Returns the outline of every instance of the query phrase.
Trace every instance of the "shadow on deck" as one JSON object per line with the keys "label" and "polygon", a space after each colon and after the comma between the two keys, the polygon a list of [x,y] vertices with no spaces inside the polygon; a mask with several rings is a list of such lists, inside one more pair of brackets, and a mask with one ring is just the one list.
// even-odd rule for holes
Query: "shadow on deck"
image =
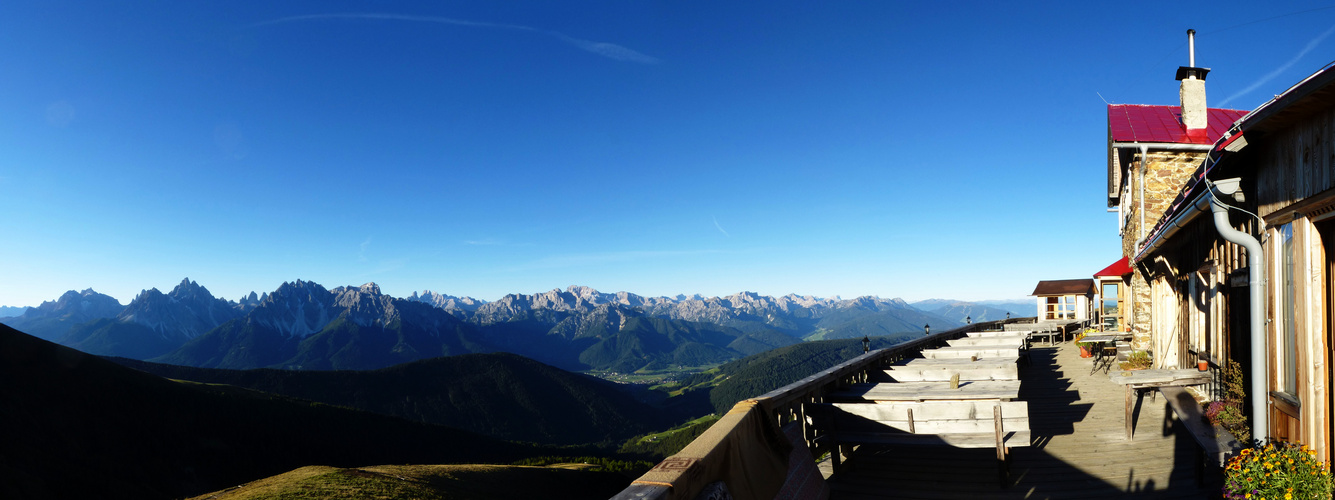
{"label": "shadow on deck", "polygon": [[1198,481],[1196,471],[1197,445],[1176,422],[1162,397],[1151,400],[1149,392],[1139,401],[1134,442],[1125,440],[1123,387],[1110,381],[1103,371],[1090,375],[1091,360],[1079,358],[1077,349],[1070,343],[1052,347],[1034,347],[1031,366],[1022,366],[1020,399],[1028,401],[1033,439],[1030,447],[1012,448],[1010,468],[1012,485],[1004,489],[999,485],[994,450],[941,447],[911,447],[859,446],[838,475],[830,476],[828,461],[820,466],[827,476],[834,499],[881,498],[1217,498],[1222,480],[1216,475],[1207,475],[1204,487]]}

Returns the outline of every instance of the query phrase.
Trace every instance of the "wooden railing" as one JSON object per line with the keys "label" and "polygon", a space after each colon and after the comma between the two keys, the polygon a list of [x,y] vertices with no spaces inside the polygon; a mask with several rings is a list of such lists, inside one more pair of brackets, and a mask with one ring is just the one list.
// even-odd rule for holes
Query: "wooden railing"
{"label": "wooden railing", "polygon": [[[734,408],[733,413],[746,405],[747,409],[758,407],[770,418],[777,429],[789,425],[800,425],[809,451],[814,459],[834,450],[822,439],[820,430],[809,425],[804,413],[804,403],[822,403],[827,395],[849,385],[871,381],[879,371],[898,361],[919,356],[921,350],[946,345],[946,341],[960,338],[972,331],[1000,330],[1003,324],[1034,322],[1035,318],[1014,318],[1010,319],[976,323],[901,343],[891,347],[870,352],[755,398],[739,403]],[[645,481],[643,477],[616,496],[612,500],[663,500],[694,497],[698,491],[673,491],[672,487],[665,484]],[[717,433],[712,427],[710,431],[688,445],[688,449],[710,448],[714,443],[706,443],[701,440],[720,441],[733,432],[730,428]],[[706,478],[707,482],[701,483],[699,478],[694,478],[692,484],[696,488],[710,482],[722,480],[727,478]],[[722,420],[714,426],[731,425],[735,421]],[[675,456],[665,460],[660,466],[674,461]],[[784,478],[767,478],[780,482]]]}

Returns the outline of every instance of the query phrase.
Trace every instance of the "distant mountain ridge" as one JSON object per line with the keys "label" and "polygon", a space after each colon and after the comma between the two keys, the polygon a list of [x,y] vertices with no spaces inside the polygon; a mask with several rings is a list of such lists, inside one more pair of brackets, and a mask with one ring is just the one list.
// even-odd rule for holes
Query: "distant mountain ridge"
{"label": "distant mountain ridge", "polygon": [[11,318],[0,318],[1,323],[42,339],[50,341],[59,341],[70,329],[76,325],[103,318],[113,318],[126,308],[117,300],[107,295],[98,293],[90,288],[79,292],[70,290],[54,301],[46,301],[37,307],[28,309],[24,314]]}
{"label": "distant mountain ridge", "polygon": [[488,351],[486,347],[475,342],[468,326],[444,310],[423,303],[397,299],[381,293],[379,287],[370,283],[357,287],[340,287],[329,291],[317,283],[299,281],[283,284],[246,315],[232,320],[154,360],[164,363],[213,368],[244,369],[266,367],[297,369],[376,369],[425,358]]}
{"label": "distant mountain ridge", "polygon": [[5,306],[0,306],[0,318],[16,317],[25,313],[31,308],[24,306],[25,307]]}
{"label": "distant mountain ridge", "polygon": [[[772,297],[746,291],[723,297],[646,297],[626,292],[606,293],[578,285],[534,294],[511,294],[492,302],[425,291],[401,299],[384,294],[375,283],[326,289],[318,283],[296,280],[260,296],[253,292],[236,302],[215,298],[202,286],[186,278],[169,293],[147,289],[120,310],[60,317],[63,330],[51,338],[86,352],[173,364],[226,369],[275,368],[313,370],[381,368],[420,359],[471,353],[511,352],[571,371],[599,370],[617,372],[710,365],[809,340],[918,335],[928,323],[943,330],[963,323],[948,316],[916,308],[902,300],[866,296],[848,299],[791,295]],[[28,317],[48,317],[30,311],[19,318],[2,320],[20,329],[32,323]]]}
{"label": "distant mountain ridge", "polygon": [[166,295],[155,288],[144,290],[114,316],[75,325],[57,339],[61,344],[94,354],[146,358],[160,355],[179,347],[189,340],[209,332],[223,323],[245,314],[254,307],[254,294],[240,302],[230,302],[213,296],[207,289],[186,277]]}
{"label": "distant mountain ridge", "polygon": [[971,320],[975,322],[996,320],[1011,317],[1024,317],[1033,315],[1035,306],[1031,303],[1016,301],[989,301],[971,302],[948,299],[930,299],[913,303],[914,307],[960,322]]}

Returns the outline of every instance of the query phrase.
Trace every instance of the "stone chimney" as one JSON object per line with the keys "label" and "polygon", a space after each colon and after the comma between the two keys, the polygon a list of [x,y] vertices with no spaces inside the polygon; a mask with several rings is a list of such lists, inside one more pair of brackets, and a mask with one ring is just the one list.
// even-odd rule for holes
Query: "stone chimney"
{"label": "stone chimney", "polygon": [[1175,78],[1181,82],[1180,89],[1181,117],[1184,128],[1189,134],[1194,131],[1203,131],[1207,126],[1207,112],[1205,88],[1205,78],[1210,69],[1197,67],[1195,63],[1194,42],[1195,31],[1192,29],[1187,31],[1189,39],[1189,66],[1179,67]]}

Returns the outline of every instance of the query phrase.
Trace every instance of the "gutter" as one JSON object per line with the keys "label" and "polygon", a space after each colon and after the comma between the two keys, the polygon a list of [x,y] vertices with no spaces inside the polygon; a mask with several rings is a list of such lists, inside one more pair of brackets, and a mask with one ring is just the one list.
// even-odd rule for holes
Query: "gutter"
{"label": "gutter", "polygon": [[1228,207],[1219,200],[1216,193],[1230,195],[1237,192],[1239,177],[1214,183],[1208,192],[1216,229],[1225,240],[1241,246],[1247,250],[1249,278],[1251,370],[1251,384],[1253,435],[1269,436],[1266,382],[1268,371],[1268,360],[1266,356],[1264,339],[1265,329],[1265,314],[1264,265],[1263,250],[1260,243],[1250,234],[1234,229],[1229,222]]}
{"label": "gutter", "polygon": [[1181,151],[1209,151],[1215,148],[1213,144],[1168,143],[1147,142],[1116,142],[1112,143],[1112,148],[1152,148],[1158,150]]}
{"label": "gutter", "polygon": [[1236,197],[1240,178],[1232,178],[1208,184],[1209,188],[1195,199],[1188,208],[1175,217],[1133,257],[1132,263],[1137,264],[1157,250],[1174,234],[1204,212],[1207,204],[1212,214],[1215,228],[1222,238],[1247,250],[1249,285],[1249,308],[1250,312],[1249,337],[1251,353],[1250,393],[1252,400],[1253,435],[1269,436],[1268,416],[1266,404],[1268,365],[1265,346],[1265,321],[1264,256],[1261,244],[1250,234],[1234,229],[1229,221],[1228,206],[1218,199],[1222,196]]}

